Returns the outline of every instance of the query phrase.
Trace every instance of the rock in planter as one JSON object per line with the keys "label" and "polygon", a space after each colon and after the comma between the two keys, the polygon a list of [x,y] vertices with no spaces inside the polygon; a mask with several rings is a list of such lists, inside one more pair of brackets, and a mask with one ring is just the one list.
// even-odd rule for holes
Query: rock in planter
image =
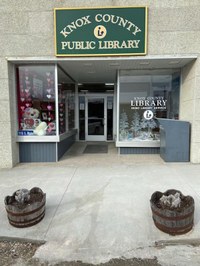
{"label": "rock in planter", "polygon": [[151,197],[150,201],[152,213],[153,220],[156,227],[162,231],[169,234],[173,235],[184,234],[188,232],[192,229],[193,225],[194,217],[194,199],[190,196],[185,196],[179,191],[174,189],[170,189],[163,193],[158,191],[154,192]]}
{"label": "rock in planter", "polygon": [[40,188],[36,187],[35,187],[30,190],[24,189],[20,189],[14,192],[12,196],[6,196],[4,200],[7,213],[7,216],[10,224],[16,227],[20,228],[32,226],[40,222],[43,218],[45,214],[46,195]]}

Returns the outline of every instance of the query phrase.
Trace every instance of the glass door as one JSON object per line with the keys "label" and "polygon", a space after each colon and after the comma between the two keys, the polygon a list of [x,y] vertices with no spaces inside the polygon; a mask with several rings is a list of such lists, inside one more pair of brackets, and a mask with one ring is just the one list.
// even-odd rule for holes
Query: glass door
{"label": "glass door", "polygon": [[106,109],[105,101],[105,97],[92,96],[88,96],[86,99],[86,140],[89,141],[106,141],[106,112],[105,107]]}

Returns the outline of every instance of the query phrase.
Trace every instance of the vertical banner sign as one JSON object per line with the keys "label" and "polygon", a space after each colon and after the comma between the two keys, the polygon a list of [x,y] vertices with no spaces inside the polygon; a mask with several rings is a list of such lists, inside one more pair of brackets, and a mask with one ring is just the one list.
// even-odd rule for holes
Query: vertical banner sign
{"label": "vertical banner sign", "polygon": [[147,37],[147,7],[126,7],[124,8],[100,8],[78,9],[60,9],[58,8],[54,9],[55,46],[56,52],[56,56],[92,56],[115,55],[146,55]]}

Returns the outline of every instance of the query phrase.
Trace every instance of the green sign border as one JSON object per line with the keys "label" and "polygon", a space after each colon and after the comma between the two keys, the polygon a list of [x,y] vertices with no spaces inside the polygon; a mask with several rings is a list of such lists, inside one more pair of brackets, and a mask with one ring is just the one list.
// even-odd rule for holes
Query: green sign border
{"label": "green sign border", "polygon": [[[136,56],[145,55],[147,54],[147,29],[148,11],[148,7],[146,6],[127,6],[125,7],[95,7],[71,8],[54,8],[54,39],[55,51],[55,55],[58,57],[91,57],[95,56],[99,57],[106,56],[127,56],[132,55]],[[144,24],[145,28],[144,39],[144,52],[140,53],[108,53],[100,54],[102,53],[96,54],[97,53],[91,54],[64,54],[58,53],[58,47],[57,32],[57,28],[56,11],[63,10],[69,11],[72,10],[100,10],[111,9],[109,10],[116,9],[138,9],[136,8],[144,9],[145,13],[145,19]]]}

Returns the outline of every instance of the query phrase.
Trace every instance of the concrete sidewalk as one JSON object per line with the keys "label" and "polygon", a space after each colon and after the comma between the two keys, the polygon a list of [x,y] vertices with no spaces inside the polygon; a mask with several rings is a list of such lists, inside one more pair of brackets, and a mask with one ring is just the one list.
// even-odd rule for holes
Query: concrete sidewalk
{"label": "concrete sidewalk", "polygon": [[[45,240],[46,244],[40,247],[35,256],[42,260],[47,260],[51,262],[80,260],[86,262],[95,264],[108,261],[109,259],[122,257],[129,258],[135,257],[150,258],[157,256],[160,261],[161,265],[200,265],[200,251],[199,246],[195,247],[185,245],[200,238],[200,165],[193,165],[189,163],[171,164],[164,163],[158,155],[119,155],[112,151],[110,154],[86,155],[77,154],[73,156],[66,155],[62,161],[56,164],[22,164],[12,169],[6,170],[0,170],[0,191],[2,199],[0,203],[1,221],[0,236]],[[182,236],[170,236],[158,230],[154,225],[152,220],[149,200],[154,191],[164,191],[171,188],[181,190],[184,195],[191,195],[195,201],[195,225],[192,231]],[[40,223],[30,228],[18,229],[10,226],[7,219],[3,200],[6,195],[10,195],[19,188],[31,188],[35,186],[40,187],[47,195],[46,216]],[[172,241],[180,241],[183,245],[179,245],[179,249],[167,246],[163,249],[155,249],[155,241]],[[174,258],[174,251],[178,260],[178,264],[169,263]],[[185,255],[184,262],[180,263]]]}

